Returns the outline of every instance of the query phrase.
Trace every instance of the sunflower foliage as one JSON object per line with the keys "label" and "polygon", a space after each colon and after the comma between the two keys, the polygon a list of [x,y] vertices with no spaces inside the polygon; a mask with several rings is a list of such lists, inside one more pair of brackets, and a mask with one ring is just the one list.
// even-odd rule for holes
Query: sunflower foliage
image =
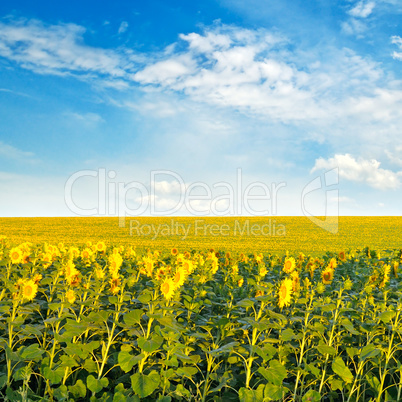
{"label": "sunflower foliage", "polygon": [[112,245],[100,242],[74,246],[23,243],[15,245],[3,236],[0,240],[0,396],[1,400],[108,401],[323,401],[402,400],[401,282],[400,278],[401,250],[376,251],[368,249],[331,252],[318,256],[242,252],[234,254],[220,250],[135,250],[130,246]]}

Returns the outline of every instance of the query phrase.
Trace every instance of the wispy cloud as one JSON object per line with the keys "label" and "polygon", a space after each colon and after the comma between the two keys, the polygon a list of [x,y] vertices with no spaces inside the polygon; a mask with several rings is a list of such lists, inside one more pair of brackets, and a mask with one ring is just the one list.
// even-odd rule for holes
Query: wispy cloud
{"label": "wispy cloud", "polygon": [[401,60],[402,60],[402,38],[399,36],[393,36],[392,35],[391,40],[392,43],[397,45],[400,51],[399,52],[395,51],[394,51],[392,55],[394,59]]}
{"label": "wispy cloud", "polygon": [[[74,24],[47,25],[35,20],[7,20],[0,23],[0,55],[36,72],[43,74],[67,74],[80,78],[89,74],[98,86],[119,90],[118,94],[106,93],[107,101],[118,106],[164,118],[185,113],[187,103],[238,113],[264,123],[285,124],[301,127],[306,131],[305,140],[311,140],[311,133],[329,133],[322,142],[336,143],[336,137],[351,140],[351,132],[365,144],[375,144],[374,134],[380,124],[386,124],[387,128],[381,128],[387,137],[398,144],[399,127],[402,123],[402,82],[391,81],[382,65],[349,49],[322,45],[319,50],[303,49],[299,43],[292,43],[282,34],[264,29],[249,29],[217,23],[198,32],[179,35],[178,40],[158,52],[141,54],[127,48],[105,49],[87,45],[84,40],[85,28]],[[357,2],[349,11],[359,19],[367,19],[374,6],[371,2]],[[97,122],[102,121],[96,116],[80,114],[83,120]],[[391,41],[401,48],[402,39],[395,35]]]}
{"label": "wispy cloud", "polygon": [[0,22],[0,56],[19,63],[22,67],[30,69],[42,74],[47,73],[59,74],[76,73],[91,73],[106,74],[116,77],[120,77],[126,74],[122,66],[123,62],[120,56],[114,51],[85,45],[83,38],[85,31],[84,27],[72,24],[46,25],[39,21],[23,19],[7,23]]}
{"label": "wispy cloud", "polygon": [[373,1],[368,1],[360,0],[355,4],[353,8],[351,8],[348,12],[348,14],[354,17],[363,18],[367,18],[372,12],[375,6],[375,2]]}
{"label": "wispy cloud", "polygon": [[7,144],[0,140],[0,159],[5,159],[17,161],[21,163],[29,163],[27,164],[37,163],[39,160],[33,152],[21,150],[11,145]]}
{"label": "wispy cloud", "polygon": [[386,169],[380,168],[380,162],[374,159],[372,160],[366,160],[362,158],[355,158],[349,154],[337,154],[333,157],[328,159],[320,158],[315,161],[315,164],[311,171],[312,172],[319,170],[327,170],[335,168],[339,168],[339,176],[344,179],[356,182],[363,182],[374,188],[382,190],[400,188],[401,182],[402,172],[396,172]]}
{"label": "wispy cloud", "polygon": [[120,24],[118,31],[118,34],[121,34],[127,31],[129,25],[128,22],[124,21]]}
{"label": "wispy cloud", "polygon": [[91,124],[97,124],[105,121],[104,120],[99,114],[89,112],[87,113],[68,112],[66,115],[70,116],[79,121]]}
{"label": "wispy cloud", "polygon": [[5,88],[0,88],[0,92],[4,92],[19,96],[26,97],[31,97],[30,95],[17,91],[12,90]]}
{"label": "wispy cloud", "polygon": [[357,35],[359,38],[368,28],[366,20],[372,13],[376,5],[377,4],[373,1],[360,0],[353,5],[346,13],[351,17],[342,23],[342,30],[346,33],[352,35]]}

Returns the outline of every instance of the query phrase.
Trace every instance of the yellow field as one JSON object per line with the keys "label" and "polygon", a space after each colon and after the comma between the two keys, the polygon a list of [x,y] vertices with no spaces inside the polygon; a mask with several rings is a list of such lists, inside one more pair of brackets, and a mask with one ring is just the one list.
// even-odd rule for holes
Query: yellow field
{"label": "yellow field", "polygon": [[138,248],[169,249],[174,246],[187,250],[209,248],[222,249],[230,251],[255,251],[267,253],[282,253],[287,250],[292,253],[302,252],[320,256],[327,251],[337,251],[345,249],[361,249],[367,246],[377,250],[402,248],[402,217],[340,217],[338,234],[334,234],[327,232],[315,225],[305,217],[244,217],[240,218],[214,217],[203,218],[199,217],[141,217],[139,218],[126,218],[125,227],[120,227],[118,218],[0,218],[0,235],[5,235],[15,242],[29,241],[35,243],[45,241],[54,244],[63,241],[66,245],[81,244],[87,241],[103,240],[110,244],[131,244]]}

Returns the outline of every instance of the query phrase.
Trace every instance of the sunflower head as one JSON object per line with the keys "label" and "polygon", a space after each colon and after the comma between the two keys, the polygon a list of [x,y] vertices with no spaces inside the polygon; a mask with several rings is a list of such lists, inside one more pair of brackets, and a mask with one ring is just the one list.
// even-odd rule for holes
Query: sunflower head
{"label": "sunflower head", "polygon": [[170,300],[173,296],[174,295],[175,287],[174,281],[170,278],[166,278],[162,283],[160,287],[160,289],[162,293],[166,300]]}
{"label": "sunflower head", "polygon": [[19,247],[15,247],[10,250],[10,254],[9,254],[12,264],[18,264],[22,262],[24,256],[22,251]]}
{"label": "sunflower head", "polygon": [[96,245],[95,248],[96,246],[96,251],[101,252],[105,252],[106,250],[106,246],[104,242],[103,241],[99,241]]}
{"label": "sunflower head", "polygon": [[186,275],[186,273],[183,268],[178,268],[176,271],[176,272],[173,279],[175,287],[175,288],[179,288],[180,287],[184,284]]}
{"label": "sunflower head", "polygon": [[68,290],[65,295],[66,298],[69,303],[72,304],[75,302],[76,298],[76,296],[73,290]]}
{"label": "sunflower head", "polygon": [[340,253],[339,251],[338,258],[339,260],[343,262],[347,261],[346,260],[346,255],[345,251],[341,251]]}
{"label": "sunflower head", "polygon": [[285,306],[291,305],[290,304],[293,288],[293,282],[290,278],[285,278],[281,283],[279,287],[278,294],[278,305],[281,309]]}
{"label": "sunflower head", "polygon": [[328,267],[322,272],[322,282],[325,284],[331,284],[332,281],[334,277],[334,272],[332,268]]}
{"label": "sunflower head", "polygon": [[22,291],[21,293],[24,300],[28,300],[29,301],[33,300],[36,295],[38,288],[37,284],[32,280],[26,280],[22,285]]}
{"label": "sunflower head", "polygon": [[296,265],[295,263],[295,259],[292,257],[286,257],[285,260],[283,267],[283,271],[286,273],[290,273],[294,270]]}

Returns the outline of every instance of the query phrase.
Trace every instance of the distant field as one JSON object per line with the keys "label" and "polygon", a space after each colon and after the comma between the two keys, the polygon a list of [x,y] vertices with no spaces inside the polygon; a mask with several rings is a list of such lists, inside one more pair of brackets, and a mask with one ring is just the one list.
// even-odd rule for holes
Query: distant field
{"label": "distant field", "polygon": [[332,234],[315,225],[307,217],[244,217],[240,218],[216,217],[203,218],[199,217],[141,217],[139,218],[126,218],[125,227],[120,227],[118,218],[0,218],[0,235],[5,235],[15,242],[30,241],[34,243],[46,241],[52,244],[60,242],[67,244],[82,244],[87,241],[103,240],[110,244],[131,244],[138,248],[149,248],[164,250],[175,246],[185,250],[211,248],[238,251],[282,253],[287,250],[292,253],[301,252],[319,255],[328,251],[337,251],[345,249],[361,249],[366,246],[378,250],[402,248],[402,217],[340,217],[338,234]]}

